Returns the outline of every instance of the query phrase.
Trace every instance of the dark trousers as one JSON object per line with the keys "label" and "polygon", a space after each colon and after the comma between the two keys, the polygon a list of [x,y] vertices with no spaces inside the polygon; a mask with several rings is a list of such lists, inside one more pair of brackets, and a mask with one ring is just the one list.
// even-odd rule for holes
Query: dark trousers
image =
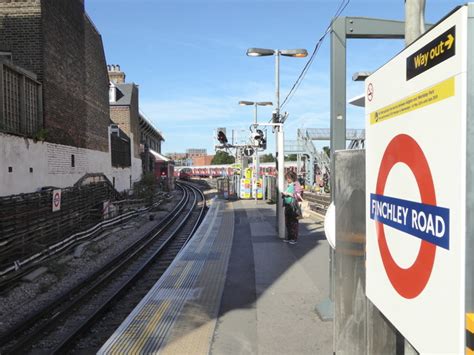
{"label": "dark trousers", "polygon": [[285,223],[289,240],[294,240],[296,241],[298,237],[298,219],[294,216],[291,213],[289,208],[285,208]]}

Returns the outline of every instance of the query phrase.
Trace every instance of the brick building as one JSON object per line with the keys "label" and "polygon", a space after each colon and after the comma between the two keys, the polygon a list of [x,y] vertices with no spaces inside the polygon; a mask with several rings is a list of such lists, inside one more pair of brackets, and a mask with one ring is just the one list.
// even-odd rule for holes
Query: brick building
{"label": "brick building", "polygon": [[112,121],[116,124],[132,139],[134,146],[135,158],[142,158],[142,170],[145,172],[153,170],[155,159],[153,153],[161,154],[161,144],[164,140],[162,133],[154,127],[152,123],[139,111],[139,90],[137,85],[133,83],[127,83],[125,74],[121,69],[119,65],[107,65],[110,83],[109,90],[110,116]]}
{"label": "brick building", "polygon": [[207,155],[207,151],[206,149],[196,148],[188,148],[190,149],[186,149],[186,154],[188,158],[193,158],[197,157],[206,156]]}
{"label": "brick building", "polygon": [[108,139],[107,134],[109,122],[108,103],[106,92],[109,85],[101,36],[84,11],[84,0],[0,0],[0,49],[10,52],[14,64],[36,74],[38,81],[42,83],[44,127],[47,131],[47,137],[49,142],[102,151],[108,151]]}
{"label": "brick building", "polygon": [[108,65],[108,76],[110,80],[109,92],[110,118],[116,124],[134,141],[134,156],[139,159],[139,141],[140,137],[139,130],[139,95],[138,86],[133,83],[125,83],[125,73],[121,72],[119,65]]}
{"label": "brick building", "polygon": [[186,153],[166,153],[167,156],[174,160],[177,166],[203,166],[210,165],[214,155],[207,155],[207,150],[205,149],[191,148],[186,150]]}
{"label": "brick building", "polygon": [[212,155],[202,155],[200,156],[196,156],[192,158],[193,166],[206,166],[211,165],[212,159],[215,157]]}
{"label": "brick building", "polygon": [[[87,173],[103,173],[116,183],[118,190],[129,188],[132,182],[140,178],[141,165],[139,159],[133,160],[128,168],[114,169],[111,164],[110,141],[110,120],[108,96],[109,81],[101,35],[84,11],[84,0],[0,0],[0,49],[2,53],[0,64],[1,73],[6,79],[1,83],[4,105],[0,109],[0,150],[5,153],[0,158],[0,195],[33,191],[40,186],[51,185],[61,187],[70,186]],[[138,154],[138,149],[132,149],[132,154]]]}
{"label": "brick building", "polygon": [[162,132],[155,128],[149,119],[147,119],[143,113],[140,113],[139,118],[140,142],[140,149],[142,161],[142,166],[143,172],[149,172],[154,170],[155,162],[158,160],[166,160],[167,158],[164,159],[161,155],[161,145],[165,140]]}

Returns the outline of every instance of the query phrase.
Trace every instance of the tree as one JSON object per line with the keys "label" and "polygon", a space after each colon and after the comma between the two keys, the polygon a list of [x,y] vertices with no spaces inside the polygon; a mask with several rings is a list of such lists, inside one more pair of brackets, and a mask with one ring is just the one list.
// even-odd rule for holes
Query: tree
{"label": "tree", "polygon": [[322,148],[324,152],[325,152],[328,157],[330,157],[330,148],[327,146],[325,146]]}
{"label": "tree", "polygon": [[224,151],[217,151],[211,162],[211,165],[229,164],[233,164],[235,162],[235,158]]}
{"label": "tree", "polygon": [[290,154],[286,156],[285,157],[285,161],[297,161],[297,155],[295,154]]}
{"label": "tree", "polygon": [[260,157],[260,162],[264,163],[267,162],[275,162],[275,158],[273,157],[272,153],[268,153],[270,154],[264,154],[261,156]]}

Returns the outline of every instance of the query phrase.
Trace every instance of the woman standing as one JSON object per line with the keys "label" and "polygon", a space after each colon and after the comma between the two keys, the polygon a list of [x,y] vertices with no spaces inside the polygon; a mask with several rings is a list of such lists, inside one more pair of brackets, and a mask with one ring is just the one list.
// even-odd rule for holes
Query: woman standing
{"label": "woman standing", "polygon": [[293,245],[297,243],[298,235],[298,217],[295,213],[291,206],[295,201],[296,203],[302,198],[300,197],[301,191],[301,187],[298,182],[296,172],[288,171],[285,176],[288,184],[287,188],[283,193],[283,199],[285,211],[285,221],[287,232],[287,239],[282,240],[285,242],[288,242]]}

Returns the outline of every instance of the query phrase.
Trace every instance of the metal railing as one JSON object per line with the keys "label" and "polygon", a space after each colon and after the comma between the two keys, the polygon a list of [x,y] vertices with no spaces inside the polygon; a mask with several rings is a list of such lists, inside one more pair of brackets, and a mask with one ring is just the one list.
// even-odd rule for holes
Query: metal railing
{"label": "metal railing", "polygon": [[45,135],[42,133],[43,125],[42,92],[42,86],[36,79],[35,75],[12,64],[5,61],[0,61],[0,132],[16,134],[43,140]]}

